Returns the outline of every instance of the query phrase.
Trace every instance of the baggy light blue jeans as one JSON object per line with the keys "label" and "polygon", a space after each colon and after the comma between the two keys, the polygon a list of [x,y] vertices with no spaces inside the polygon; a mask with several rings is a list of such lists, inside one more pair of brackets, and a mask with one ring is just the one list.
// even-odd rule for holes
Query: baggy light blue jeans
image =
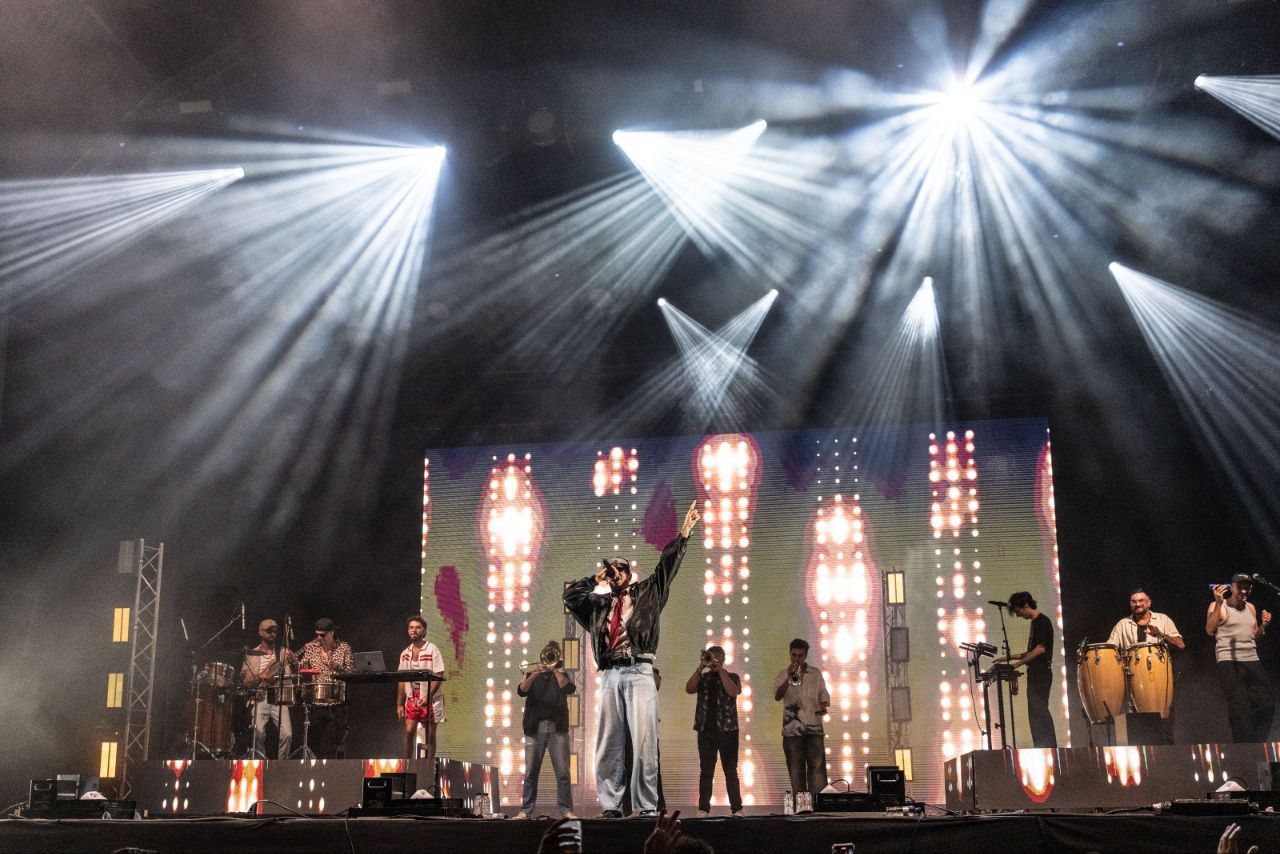
{"label": "baggy light blue jeans", "polygon": [[538,780],[544,753],[549,753],[557,784],[557,802],[561,815],[573,810],[569,763],[570,749],[568,732],[558,733],[553,720],[541,720],[536,736],[525,736],[525,760],[526,768],[523,786],[521,812],[532,814],[537,801]]}
{"label": "baggy light blue jeans", "polygon": [[596,747],[596,771],[598,799],[602,810],[620,810],[626,785],[625,762],[625,738],[629,726],[634,756],[631,783],[633,806],[636,811],[656,810],[658,801],[658,738],[659,708],[652,663],[642,662],[633,666],[613,668],[603,671],[600,699],[601,708]]}

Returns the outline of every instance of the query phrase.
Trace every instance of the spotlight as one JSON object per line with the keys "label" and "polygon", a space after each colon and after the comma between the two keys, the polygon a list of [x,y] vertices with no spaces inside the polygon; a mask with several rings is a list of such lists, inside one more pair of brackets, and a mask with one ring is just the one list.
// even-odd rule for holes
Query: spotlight
{"label": "spotlight", "polygon": [[664,307],[668,304],[664,297],[660,297],[656,300],[659,307]]}
{"label": "spotlight", "polygon": [[942,115],[949,123],[955,126],[963,126],[969,123],[974,117],[980,105],[980,100],[970,85],[960,81],[955,81],[939,96],[938,105]]}
{"label": "spotlight", "polygon": [[904,321],[909,329],[921,334],[930,336],[936,333],[938,324],[932,277],[926,277],[909,304],[904,316]]}
{"label": "spotlight", "polygon": [[1205,75],[1202,74],[1197,76],[1194,81],[1194,86],[1198,89],[1203,88],[1202,85],[1205,80]]}

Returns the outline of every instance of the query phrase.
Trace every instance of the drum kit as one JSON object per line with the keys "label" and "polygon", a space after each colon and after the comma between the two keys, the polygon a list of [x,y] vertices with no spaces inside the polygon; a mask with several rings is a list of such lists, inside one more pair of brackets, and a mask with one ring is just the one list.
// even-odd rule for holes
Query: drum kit
{"label": "drum kit", "polygon": [[[211,660],[194,669],[187,702],[184,723],[191,758],[232,758],[236,751],[236,733],[247,735],[252,728],[252,716],[244,713],[260,702],[287,708],[301,706],[303,710],[303,740],[298,752],[301,759],[316,758],[308,745],[311,707],[332,707],[345,704],[347,687],[343,680],[322,678],[319,670],[306,670],[272,679],[266,688],[246,686],[240,679],[240,668],[221,660]],[[236,651],[220,658],[253,657],[271,654],[255,649]]]}
{"label": "drum kit", "polygon": [[1092,724],[1105,723],[1130,710],[1141,713],[1157,713],[1163,718],[1168,718],[1173,702],[1173,673],[1171,656],[1167,645],[1159,642],[1144,642],[1129,647],[1122,651],[1114,644],[1085,644],[1077,650],[1078,686],[1086,716]]}

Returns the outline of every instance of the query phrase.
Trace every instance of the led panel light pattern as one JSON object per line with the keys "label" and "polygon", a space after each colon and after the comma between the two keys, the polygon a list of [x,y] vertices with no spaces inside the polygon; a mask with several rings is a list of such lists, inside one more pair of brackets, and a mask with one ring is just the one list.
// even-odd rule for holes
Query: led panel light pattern
{"label": "led panel light pattern", "polygon": [[726,665],[742,676],[742,691],[738,699],[740,750],[739,774],[744,806],[755,804],[757,791],[766,790],[762,763],[757,761],[752,730],[755,703],[750,671],[750,575],[751,533],[763,463],[756,439],[745,434],[726,434],[707,437],[694,451],[692,463],[702,509],[705,564],[702,590],[706,607],[705,646],[718,645],[724,647]]}
{"label": "led panel light pattern", "polygon": [[517,686],[522,677],[519,665],[528,659],[530,645],[529,620],[531,582],[541,547],[545,518],[541,500],[532,478],[532,455],[509,453],[502,460],[495,454],[478,521],[488,563],[487,585],[489,618],[486,635],[486,666],[484,718],[487,763],[498,766],[502,788],[520,784],[524,775],[523,732],[519,715],[512,715]]}
{"label": "led panel light pattern", "polygon": [[886,746],[870,734],[884,730],[881,718],[884,702],[873,703],[872,687],[885,685],[880,671],[882,626],[880,574],[875,565],[859,490],[858,439],[815,442],[816,504],[807,532],[809,560],[806,575],[806,592],[812,625],[817,626],[819,655],[810,654],[825,675],[832,702],[829,718],[825,721],[828,774],[831,779],[860,780],[869,761],[884,754]]}
{"label": "led panel light pattern", "polygon": [[961,434],[948,430],[941,438],[932,432],[929,436],[930,528],[934,542],[939,668],[937,717],[944,760],[982,746],[967,687],[966,659],[958,644],[986,640],[987,627],[981,603],[981,562],[978,555],[979,513],[978,473],[974,430],[968,430]]}

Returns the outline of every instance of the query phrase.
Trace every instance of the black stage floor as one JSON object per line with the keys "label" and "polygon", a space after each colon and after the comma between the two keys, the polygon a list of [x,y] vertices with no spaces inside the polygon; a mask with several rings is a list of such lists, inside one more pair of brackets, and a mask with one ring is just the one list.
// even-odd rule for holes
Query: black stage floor
{"label": "black stage floor", "polygon": [[[681,821],[686,833],[709,842],[721,854],[729,852],[829,852],[834,843],[854,842],[858,854],[921,852],[1123,852],[1195,852],[1209,854],[1216,851],[1220,834],[1233,819],[1142,814],[1012,814],[926,818],[843,816],[718,818]],[[271,818],[214,817],[198,819],[152,819],[135,821],[7,819],[0,822],[0,852],[92,852],[98,854],[131,848],[174,854],[181,852],[255,852],[313,854],[363,852],[444,852],[533,854],[549,822],[428,818]],[[608,820],[583,820],[585,852],[641,852],[653,820]],[[1234,819],[1242,825],[1240,852],[1257,843],[1263,852],[1280,852],[1280,816],[1256,815]]]}

